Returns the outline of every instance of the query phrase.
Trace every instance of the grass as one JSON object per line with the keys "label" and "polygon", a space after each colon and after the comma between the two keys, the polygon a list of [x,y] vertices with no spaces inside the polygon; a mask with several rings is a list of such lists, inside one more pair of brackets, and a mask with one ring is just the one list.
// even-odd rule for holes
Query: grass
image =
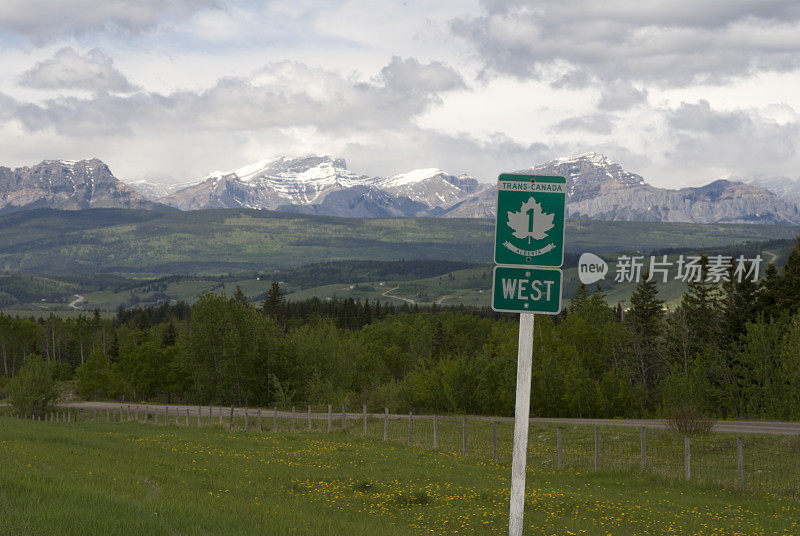
{"label": "grass", "polygon": [[[351,421],[347,432],[338,431],[340,420],[333,418],[334,433],[326,433],[327,421],[314,421],[314,431],[301,430],[307,423],[299,413],[295,433],[288,432],[289,421],[279,420],[279,432],[253,432],[257,420],[250,418],[250,432],[244,432],[241,418],[232,433],[222,426],[187,427],[183,423],[164,426],[162,412],[159,426],[137,423],[49,423],[0,418],[0,533],[5,535],[270,534],[321,535],[501,534],[507,530],[509,470],[505,452],[497,462],[486,458],[484,450],[476,448],[468,457],[455,454],[452,445],[460,443],[459,421],[441,421],[442,447],[437,453],[421,446],[379,441],[383,420],[370,420],[370,438],[360,437],[360,421]],[[575,466],[560,471],[536,462],[545,429],[533,428],[531,438],[532,455],[527,480],[525,534],[631,535],[636,534],[797,534],[800,529],[800,501],[783,495],[740,492],[610,467],[596,473]],[[399,420],[390,422],[393,439],[407,436],[407,422]],[[567,451],[584,456],[586,445],[570,441]],[[411,432],[423,442],[428,437],[421,420]],[[477,439],[486,433],[471,421],[469,431]],[[270,429],[272,416],[262,415],[264,429]],[[490,431],[491,423],[480,424]]]}

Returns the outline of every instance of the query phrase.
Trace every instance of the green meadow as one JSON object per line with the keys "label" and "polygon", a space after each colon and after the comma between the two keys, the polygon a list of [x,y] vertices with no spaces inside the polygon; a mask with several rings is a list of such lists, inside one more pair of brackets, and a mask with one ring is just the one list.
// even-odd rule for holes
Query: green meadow
{"label": "green meadow", "polygon": [[[497,535],[507,531],[509,467],[504,454],[495,462],[481,452],[463,456],[446,447],[436,451],[424,447],[361,437],[357,425],[347,432],[301,431],[259,432],[215,426],[159,425],[133,423],[91,424],[32,422],[2,417],[0,423],[0,533],[6,535],[157,535],[202,534],[390,535],[451,534]],[[739,535],[796,534],[800,531],[800,502],[790,496],[739,491],[630,471],[607,469],[597,473],[579,468],[560,470],[531,463],[527,482],[525,535],[587,535],[694,534]]]}

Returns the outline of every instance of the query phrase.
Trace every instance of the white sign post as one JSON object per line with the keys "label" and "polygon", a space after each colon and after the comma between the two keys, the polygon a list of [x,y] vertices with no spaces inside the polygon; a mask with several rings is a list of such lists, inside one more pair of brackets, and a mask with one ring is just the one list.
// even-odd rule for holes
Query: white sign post
{"label": "white sign post", "polygon": [[532,365],[533,335],[535,314],[531,313],[520,313],[517,378],[516,385],[515,418],[513,444],[510,507],[509,536],[521,536],[523,531],[524,502],[525,496],[526,463],[529,423]]}
{"label": "white sign post", "polygon": [[495,250],[496,267],[493,276],[492,307],[495,311],[520,313],[511,485],[509,531],[509,536],[522,536],[523,530],[527,452],[530,406],[534,325],[534,313],[559,314],[561,307],[562,274],[559,269],[541,267],[559,267],[563,264],[566,182],[565,177],[518,174],[499,175]]}

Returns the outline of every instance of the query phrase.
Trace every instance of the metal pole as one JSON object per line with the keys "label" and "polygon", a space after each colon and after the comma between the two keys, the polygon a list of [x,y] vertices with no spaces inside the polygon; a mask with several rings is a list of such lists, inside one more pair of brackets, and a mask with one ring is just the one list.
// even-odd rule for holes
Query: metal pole
{"label": "metal pole", "polygon": [[310,430],[312,429],[311,408],[311,405],[308,405],[307,410],[307,429]]}
{"label": "metal pole", "polygon": [[367,434],[367,405],[363,403],[363,434],[366,438]]}
{"label": "metal pole", "polygon": [[526,465],[529,421],[532,360],[534,320],[535,316],[531,313],[521,313],[520,318],[516,388],[514,438],[512,460],[509,531],[509,536],[521,536],[523,531],[523,525],[525,490]]}
{"label": "metal pole", "polygon": [[743,443],[741,437],[737,437],[737,458],[738,480],[739,489],[743,488],[744,484],[743,458]]}
{"label": "metal pole", "polygon": [[433,447],[434,449],[438,449],[439,445],[438,444],[438,436],[437,417],[434,413],[433,418]]}
{"label": "metal pole", "polygon": [[600,464],[599,447],[599,428],[595,426],[594,435],[594,470],[598,472]]}
{"label": "metal pole", "polygon": [[645,426],[640,428],[641,458],[640,464],[642,470],[646,470],[646,430]]}
{"label": "metal pole", "polygon": [[413,423],[413,416],[412,412],[409,412],[408,431],[408,442],[407,440],[408,445],[411,445],[412,441],[412,437],[413,429],[412,431]]}
{"label": "metal pole", "polygon": [[200,427],[201,427],[201,420],[202,410],[202,406],[198,406],[198,411],[197,426]]}
{"label": "metal pole", "polygon": [[497,421],[492,421],[493,437],[493,460],[496,461],[497,459]]}
{"label": "metal pole", "polygon": [[561,428],[557,428],[556,431],[557,453],[557,468],[562,470],[563,466],[562,443]]}
{"label": "metal pole", "polygon": [[389,410],[387,406],[385,409],[384,429],[383,438],[384,441],[388,441],[388,428]]}
{"label": "metal pole", "polygon": [[328,412],[327,431],[331,433],[332,427],[332,408],[331,404],[328,404]]}
{"label": "metal pole", "polygon": [[232,405],[230,410],[229,425],[229,431],[231,431],[233,426],[234,412],[234,406]]}
{"label": "metal pole", "polygon": [[278,425],[278,411],[277,406],[274,406],[273,417],[273,427],[272,431],[277,433]]}
{"label": "metal pole", "polygon": [[346,406],[343,402],[342,407],[342,430],[344,431],[346,428],[346,421],[347,417],[346,412]]}
{"label": "metal pole", "polygon": [[295,431],[295,406],[292,406],[291,428],[291,432],[294,433]]}
{"label": "metal pole", "polygon": [[685,436],[684,441],[685,465],[685,479],[689,481],[691,477],[690,460],[690,441],[688,436]]}
{"label": "metal pole", "polygon": [[467,455],[467,417],[463,415],[462,420],[462,455]]}

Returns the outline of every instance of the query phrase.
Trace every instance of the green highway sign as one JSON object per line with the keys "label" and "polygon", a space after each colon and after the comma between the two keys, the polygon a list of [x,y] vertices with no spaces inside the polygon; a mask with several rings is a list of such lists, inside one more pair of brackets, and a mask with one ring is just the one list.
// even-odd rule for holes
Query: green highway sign
{"label": "green highway sign", "polygon": [[506,266],[495,266],[493,275],[492,308],[497,312],[525,313],[557,314],[561,311],[562,273],[561,269]]}
{"label": "green highway sign", "polygon": [[496,264],[558,267],[563,264],[564,227],[565,219],[566,178],[558,176],[546,176],[508,173],[500,175],[498,179],[498,199],[494,259]]}

